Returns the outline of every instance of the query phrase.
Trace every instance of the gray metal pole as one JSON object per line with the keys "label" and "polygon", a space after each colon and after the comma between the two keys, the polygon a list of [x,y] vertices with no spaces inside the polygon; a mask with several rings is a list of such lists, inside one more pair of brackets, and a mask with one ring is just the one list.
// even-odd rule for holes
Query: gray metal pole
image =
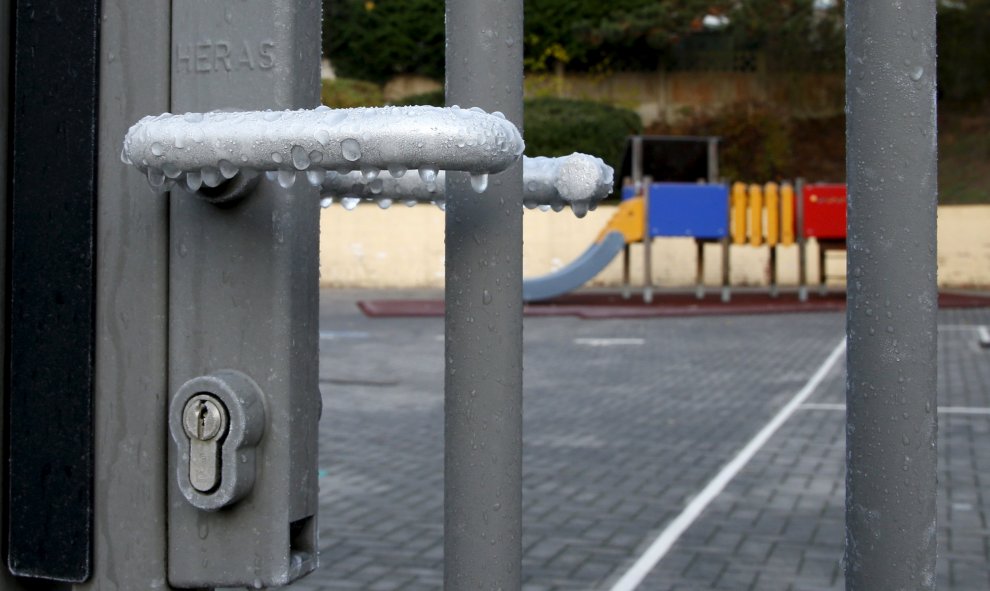
{"label": "gray metal pole", "polygon": [[[445,409],[445,590],[519,589],[521,584],[522,345],[522,161],[505,172],[492,176],[483,195],[474,192],[467,174],[451,173],[446,176],[446,344]],[[446,96],[448,105],[473,106],[500,112],[522,129],[523,1],[448,0],[446,6]]]}
{"label": "gray metal pole", "polygon": [[850,2],[846,4],[849,216],[848,250],[847,473],[846,503],[847,543],[845,553],[846,589],[935,589],[936,531],[936,216],[935,0],[912,2]]}
{"label": "gray metal pole", "polygon": [[169,111],[170,29],[170,3],[141,4],[122,0],[102,0],[101,41],[97,226],[100,230],[97,245],[97,295],[95,423],[95,504],[93,577],[77,590],[165,588],[166,573],[167,405],[168,201],[150,192],[145,177],[120,161],[119,154],[124,133],[141,116]]}

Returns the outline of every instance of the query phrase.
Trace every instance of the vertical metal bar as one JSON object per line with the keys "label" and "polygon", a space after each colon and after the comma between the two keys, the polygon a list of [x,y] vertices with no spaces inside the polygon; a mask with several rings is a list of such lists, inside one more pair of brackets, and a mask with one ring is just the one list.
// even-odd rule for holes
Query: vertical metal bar
{"label": "vertical metal bar", "polygon": [[826,267],[827,255],[827,250],[830,245],[828,241],[822,240],[818,240],[818,269],[819,273],[818,284],[818,289],[819,295],[823,297],[827,295],[827,271]]}
{"label": "vertical metal bar", "polygon": [[777,251],[779,246],[778,244],[768,245],[769,251],[770,281],[770,298],[777,298],[779,294],[779,289],[777,277]]}
{"label": "vertical metal bar", "polygon": [[14,4],[14,43],[9,261],[8,388],[9,401],[8,566],[15,575],[81,583],[91,573],[93,467],[94,253],[96,191],[99,0],[63,0],[41,3],[22,0]]}
{"label": "vertical metal bar", "polygon": [[[522,162],[500,174],[493,175],[484,194],[475,194],[465,173],[447,174],[446,255],[445,489],[445,589],[519,589],[521,584],[522,376]],[[446,103],[500,111],[522,129],[523,0],[446,0]]]}
{"label": "vertical metal bar", "polygon": [[638,192],[642,184],[643,174],[643,136],[632,136],[631,141],[631,158],[632,156],[631,169],[632,178],[634,185],[634,191]]}
{"label": "vertical metal bar", "polygon": [[648,175],[643,177],[642,185],[644,198],[643,205],[643,286],[643,299],[645,303],[651,303],[653,298],[652,265],[652,239],[650,217],[650,209],[653,178]]}
{"label": "vertical metal bar", "polygon": [[170,110],[170,3],[136,3],[129,0],[104,0],[101,25],[97,228],[97,262],[95,406],[94,562],[92,579],[76,589],[157,589],[166,579],[166,509],[167,405],[168,199],[152,193],[144,176],[119,160],[122,139],[129,126],[144,116]]}
{"label": "vertical metal bar", "polygon": [[622,267],[622,298],[628,300],[631,296],[631,275],[630,262],[631,258],[630,253],[630,246],[628,243],[623,246]]}
{"label": "vertical metal bar", "polygon": [[704,278],[704,249],[705,241],[699,239],[695,239],[696,251],[696,298],[700,300],[704,298],[705,293]]}
{"label": "vertical metal bar", "polygon": [[729,302],[731,298],[730,273],[730,257],[731,251],[730,238],[726,236],[721,239],[722,253],[722,259],[721,263],[722,269],[722,278],[721,301],[725,303]]}
{"label": "vertical metal bar", "polygon": [[846,534],[846,589],[935,589],[936,548],[936,212],[936,191],[935,0],[912,2],[850,2],[846,4],[848,222],[848,302]]}
{"label": "vertical metal bar", "polygon": [[719,173],[718,148],[719,138],[709,138],[707,144],[708,154],[708,182],[713,184],[718,182]]}
{"label": "vertical metal bar", "polygon": [[804,302],[808,300],[807,279],[806,242],[805,225],[804,180],[798,177],[795,186],[796,212],[797,222],[798,268],[799,301]]}

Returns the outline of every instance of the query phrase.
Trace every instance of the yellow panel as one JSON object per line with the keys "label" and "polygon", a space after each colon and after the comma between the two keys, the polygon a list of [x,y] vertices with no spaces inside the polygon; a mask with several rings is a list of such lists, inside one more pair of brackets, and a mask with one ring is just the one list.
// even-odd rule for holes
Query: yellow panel
{"label": "yellow panel", "polygon": [[756,184],[752,184],[749,188],[749,244],[753,246],[761,246],[763,238],[763,201],[762,188]]}
{"label": "yellow panel", "polygon": [[732,187],[731,212],[731,228],[732,240],[734,244],[744,244],[746,241],[746,212],[747,202],[746,185],[741,182],[735,182]]}
{"label": "yellow panel", "polygon": [[778,243],[779,239],[780,227],[779,188],[777,184],[772,182],[766,184],[764,188],[765,197],[766,219],[766,236],[767,244],[772,247]]}
{"label": "yellow panel", "polygon": [[622,233],[627,244],[643,241],[645,218],[644,197],[638,196],[621,202],[615,213],[595,241],[599,242],[611,232],[618,231]]}
{"label": "yellow panel", "polygon": [[795,240],[795,194],[793,186],[788,183],[784,183],[781,187],[781,243],[786,246],[793,244]]}

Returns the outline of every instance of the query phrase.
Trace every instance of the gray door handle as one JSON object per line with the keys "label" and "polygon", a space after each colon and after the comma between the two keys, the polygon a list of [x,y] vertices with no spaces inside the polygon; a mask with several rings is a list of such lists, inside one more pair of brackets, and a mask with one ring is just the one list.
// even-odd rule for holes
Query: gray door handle
{"label": "gray door handle", "polygon": [[[487,186],[488,174],[504,171],[521,156],[525,145],[516,127],[499,113],[488,114],[477,108],[415,106],[347,109],[318,108],[313,110],[167,114],[146,117],[132,127],[125,138],[121,159],[145,173],[152,187],[163,192],[180,182],[192,191],[216,187],[243,172],[250,176],[261,171],[287,189],[301,176],[320,189],[327,206],[337,196],[348,209],[363,199],[373,200],[385,207],[398,200],[407,202],[432,201],[444,206],[444,171],[470,172],[474,189],[481,194]],[[581,218],[612,190],[614,171],[599,158],[577,153],[561,158],[524,158],[525,206],[559,210],[568,205]]]}

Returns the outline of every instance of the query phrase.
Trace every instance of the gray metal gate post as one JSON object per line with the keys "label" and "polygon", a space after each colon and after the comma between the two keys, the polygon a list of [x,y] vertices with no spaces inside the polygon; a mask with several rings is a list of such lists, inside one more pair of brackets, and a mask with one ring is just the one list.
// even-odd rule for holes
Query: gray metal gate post
{"label": "gray metal gate post", "polygon": [[[234,205],[217,206],[185,190],[173,190],[170,198],[169,345],[170,429],[175,445],[169,445],[169,584],[181,587],[252,585],[259,588],[286,584],[316,567],[317,459],[317,428],[321,402],[318,387],[318,196],[315,188],[304,182],[285,189],[270,180],[261,180],[256,189]],[[321,6],[318,0],[275,0],[267,2],[172,0],[172,111],[189,111],[315,108],[319,102],[319,61]],[[182,433],[184,399],[203,391],[213,394],[228,410],[229,422],[217,492],[204,493],[192,479],[190,439]],[[241,501],[216,511],[220,503],[235,500],[254,477],[253,489]],[[239,447],[260,436],[257,446]]]}
{"label": "gray metal gate post", "polygon": [[846,588],[852,590],[899,589],[935,589],[936,548],[936,308],[936,209],[935,0],[911,2],[858,1],[846,3],[848,215],[848,321],[846,549],[845,554]]}
{"label": "gray metal gate post", "polygon": [[166,481],[167,431],[164,416],[167,406],[168,200],[151,194],[142,175],[120,161],[120,139],[134,121],[144,115],[169,110],[170,3],[136,3],[129,0],[102,0],[100,76],[97,224],[97,304],[96,317],[94,539],[93,577],[77,589],[123,591],[127,589],[166,589]]}
{"label": "gray metal gate post", "polygon": [[[492,176],[485,194],[475,194],[465,173],[447,173],[446,233],[445,514],[445,589],[520,589],[521,578],[522,347],[522,166],[520,161],[505,172]],[[448,105],[477,106],[489,111],[502,111],[508,119],[522,129],[523,1],[448,0],[446,6],[446,96]]]}

